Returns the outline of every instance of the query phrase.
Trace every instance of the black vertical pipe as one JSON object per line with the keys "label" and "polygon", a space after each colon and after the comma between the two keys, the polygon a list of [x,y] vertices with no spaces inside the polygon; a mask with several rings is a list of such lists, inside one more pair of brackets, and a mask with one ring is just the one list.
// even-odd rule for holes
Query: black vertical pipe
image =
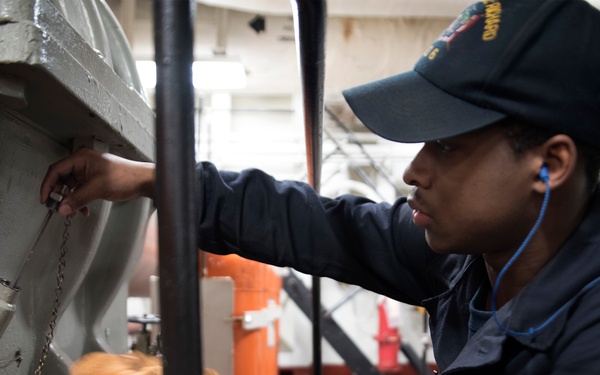
{"label": "black vertical pipe", "polygon": [[198,269],[198,256],[195,231],[194,192],[194,170],[195,164],[194,141],[194,92],[192,83],[194,0],[155,0],[154,7],[155,58],[157,70],[156,103],[156,133],[157,137],[156,200],[159,225],[159,256],[161,331],[165,375],[202,374],[202,365],[200,325],[200,303]]}
{"label": "black vertical pipe", "polygon": [[322,154],[322,126],[324,107],[324,75],[326,24],[326,0],[292,0],[292,4],[295,4],[294,11],[295,28],[297,43],[300,76],[302,87],[306,148],[307,152],[308,172],[309,182],[316,190],[320,189]]}
{"label": "black vertical pipe", "polygon": [[322,336],[321,307],[321,287],[320,278],[317,276],[312,276],[312,329],[313,351],[313,375],[322,375],[322,350],[321,346]]}
{"label": "black vertical pipe", "polygon": [[[322,126],[324,106],[324,76],[325,54],[326,20],[326,0],[291,0],[294,15],[300,76],[302,85],[305,135],[309,183],[318,193],[320,188],[322,157]],[[313,334],[313,375],[321,375],[322,371],[321,348],[321,292],[320,279],[312,276],[312,312]]]}

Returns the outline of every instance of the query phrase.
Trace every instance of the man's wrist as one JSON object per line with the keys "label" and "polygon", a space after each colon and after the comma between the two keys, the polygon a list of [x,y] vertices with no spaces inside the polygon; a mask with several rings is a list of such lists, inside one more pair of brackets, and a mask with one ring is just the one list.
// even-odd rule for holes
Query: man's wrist
{"label": "man's wrist", "polygon": [[140,187],[141,191],[141,196],[147,197],[153,199],[154,197],[155,175],[155,165],[152,163],[144,163],[143,172],[142,183]]}

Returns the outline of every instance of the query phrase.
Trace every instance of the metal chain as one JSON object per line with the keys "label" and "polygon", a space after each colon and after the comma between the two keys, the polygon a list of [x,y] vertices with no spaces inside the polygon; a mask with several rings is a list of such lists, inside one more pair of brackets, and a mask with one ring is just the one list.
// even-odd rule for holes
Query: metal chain
{"label": "metal chain", "polygon": [[57,281],[55,289],[55,298],[53,306],[51,318],[49,324],[49,329],[46,335],[45,342],[41,354],[38,365],[34,373],[36,375],[41,375],[42,368],[44,367],[46,358],[48,354],[50,346],[54,336],[54,331],[56,326],[56,322],[58,318],[58,310],[60,306],[60,297],[62,293],[62,283],[64,280],[65,258],[66,254],[68,251],[67,242],[70,236],[69,233],[71,222],[69,217],[67,217],[64,224],[65,228],[62,236],[63,240],[61,245],[61,249],[58,266]]}

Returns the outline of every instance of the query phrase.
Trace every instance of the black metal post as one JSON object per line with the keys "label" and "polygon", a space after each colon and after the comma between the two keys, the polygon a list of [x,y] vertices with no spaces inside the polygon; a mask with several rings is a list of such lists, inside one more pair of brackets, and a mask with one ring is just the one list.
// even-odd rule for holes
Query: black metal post
{"label": "black metal post", "polygon": [[194,149],[194,92],[192,83],[194,0],[154,0],[154,23],[157,75],[156,98],[157,171],[156,198],[159,226],[159,255],[161,332],[165,375],[202,374],[200,322],[200,303],[198,269],[198,255],[195,232],[194,189],[195,154]]}
{"label": "black metal post", "polygon": [[[298,55],[300,76],[302,85],[305,133],[309,183],[319,193],[320,187],[322,156],[322,127],[324,104],[324,76],[325,54],[326,20],[326,0],[292,0]],[[313,375],[321,375],[322,371],[321,348],[321,294],[320,279],[312,276],[313,338]]]}

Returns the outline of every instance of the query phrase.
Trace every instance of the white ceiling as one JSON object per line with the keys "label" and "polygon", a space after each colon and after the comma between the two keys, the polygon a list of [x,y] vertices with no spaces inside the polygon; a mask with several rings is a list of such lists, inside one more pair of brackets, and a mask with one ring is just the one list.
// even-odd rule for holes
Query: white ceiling
{"label": "white ceiling", "polygon": [[[327,7],[328,15],[335,17],[444,17],[455,16],[474,1],[470,0],[327,0]],[[198,3],[215,7],[272,15],[291,15],[291,0],[197,0]]]}
{"label": "white ceiling", "polygon": [[[348,87],[410,69],[424,50],[454,18],[461,11],[474,0],[327,0],[328,13],[326,51],[326,94],[332,98],[339,98],[340,91]],[[296,93],[300,91],[292,15],[292,0],[197,0],[196,32],[194,49],[196,58],[204,58],[214,56],[216,50],[222,50],[227,57],[239,60],[245,65],[248,75],[248,87],[237,92],[254,93]],[[153,57],[152,0],[107,0],[125,31],[131,44],[135,59],[150,61]],[[263,32],[257,33],[247,25],[255,15],[265,15],[267,29]],[[596,5],[600,4],[600,0],[589,0]]]}
{"label": "white ceiling", "polygon": [[[329,16],[356,17],[449,17],[458,15],[462,10],[474,2],[474,0],[327,0],[327,7]],[[290,2],[294,0],[197,0],[198,3],[211,6],[248,12],[275,15],[291,15],[291,9]],[[588,0],[596,6],[600,5],[600,0]]]}
{"label": "white ceiling", "polygon": [[[473,0],[327,0],[328,15],[335,17],[339,16],[364,17],[443,17],[456,16],[462,10],[474,2]],[[290,0],[197,0],[198,3],[211,6],[248,12],[254,12],[273,15],[291,15],[290,6]],[[598,8],[600,0],[587,0]]]}
{"label": "white ceiling", "polygon": [[[470,0],[328,0],[328,11],[326,53],[326,95],[339,98],[341,90],[354,85],[410,69],[427,45],[436,38],[439,34]],[[291,15],[292,5],[289,0],[199,0],[196,15],[195,55],[198,59],[214,56],[217,50],[223,50],[227,57],[239,60],[245,65],[248,75],[248,87],[236,93],[283,94],[298,93],[300,89],[293,21]],[[152,0],[108,0],[131,44],[134,56],[137,60],[153,60]],[[266,20],[266,31],[257,34],[247,23],[257,15],[263,15]],[[431,12],[436,17],[423,17]]]}

